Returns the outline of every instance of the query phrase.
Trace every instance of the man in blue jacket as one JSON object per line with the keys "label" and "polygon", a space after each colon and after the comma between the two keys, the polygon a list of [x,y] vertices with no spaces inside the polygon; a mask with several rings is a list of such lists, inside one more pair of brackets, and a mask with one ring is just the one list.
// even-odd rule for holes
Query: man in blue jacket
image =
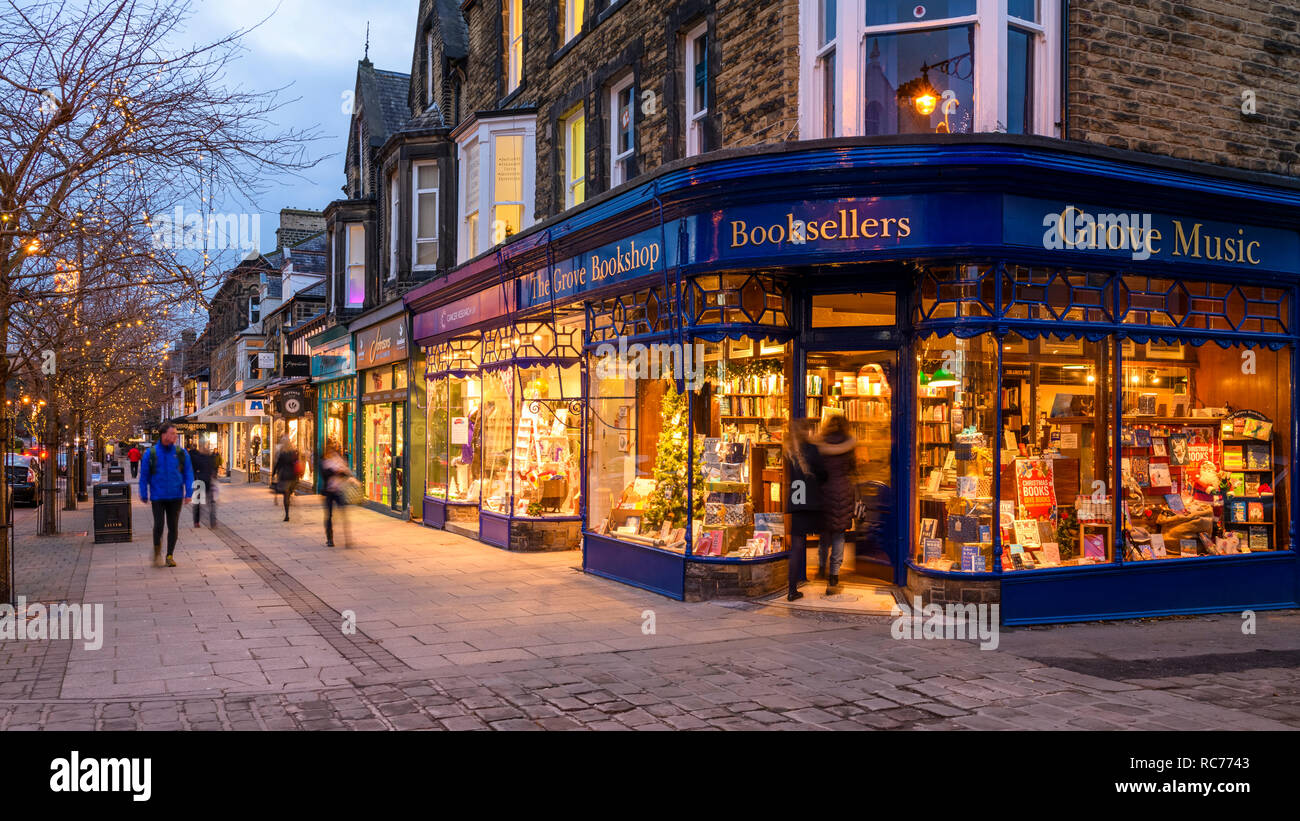
{"label": "man in blue jacket", "polygon": [[139,493],[142,501],[149,502],[152,498],[153,525],[153,550],[155,564],[159,563],[164,522],[168,530],[167,567],[176,567],[173,554],[177,542],[179,517],[182,505],[190,503],[194,480],[193,469],[187,453],[177,445],[178,435],[174,426],[166,422],[160,429],[159,441],[149,448],[143,456],[139,475]]}

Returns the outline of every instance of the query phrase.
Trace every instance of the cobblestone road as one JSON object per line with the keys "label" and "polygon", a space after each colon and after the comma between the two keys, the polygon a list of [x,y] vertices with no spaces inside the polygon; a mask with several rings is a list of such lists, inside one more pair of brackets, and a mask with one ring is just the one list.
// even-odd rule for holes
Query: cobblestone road
{"label": "cobblestone road", "polygon": [[[886,618],[805,614],[746,603],[679,603],[577,572],[578,554],[517,555],[363,510],[351,510],[352,547],[332,549],[323,546],[320,506],[311,498],[300,499],[291,524],[283,524],[265,489],[223,485],[218,530],[184,528],[175,570],[150,566],[147,507],[135,505],[136,542],[122,545],[91,545],[88,509],[64,515],[65,536],[36,538],[33,511],[19,511],[18,590],[31,600],[103,602],[107,625],[103,648],[88,651],[79,641],[0,641],[0,730],[29,729],[868,729],[1300,729],[1300,613],[1260,613],[1257,635],[1243,636],[1237,615],[1003,630],[1000,649],[982,652],[974,641],[894,641]],[[345,611],[355,618],[356,632],[343,631]],[[653,615],[654,634],[642,629]]]}

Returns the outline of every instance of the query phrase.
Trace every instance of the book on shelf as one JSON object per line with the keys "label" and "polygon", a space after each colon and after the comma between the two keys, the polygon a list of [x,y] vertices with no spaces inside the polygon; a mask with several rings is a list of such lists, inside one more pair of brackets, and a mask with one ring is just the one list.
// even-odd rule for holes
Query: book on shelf
{"label": "book on shelf", "polygon": [[1253,470],[1266,470],[1271,469],[1271,457],[1269,445],[1259,445],[1251,444],[1246,447],[1246,455],[1244,467]]}
{"label": "book on shelf", "polygon": [[1248,531],[1248,545],[1251,552],[1259,552],[1270,550],[1268,529],[1266,526],[1252,525]]}
{"label": "book on shelf", "polygon": [[1171,465],[1180,466],[1185,465],[1189,463],[1188,443],[1188,436],[1184,433],[1176,433],[1169,436],[1169,460]]}
{"label": "book on shelf", "polygon": [[1165,502],[1171,511],[1177,513],[1182,513],[1186,510],[1183,498],[1180,494],[1174,493],[1164,495]]}
{"label": "book on shelf", "polygon": [[1266,441],[1271,438],[1272,426],[1272,422],[1266,420],[1262,420],[1246,417],[1243,424],[1242,437]]}
{"label": "book on shelf", "polygon": [[1245,465],[1243,460],[1242,447],[1238,445],[1225,445],[1223,448],[1223,468],[1230,471],[1243,469]]}
{"label": "book on shelf", "polygon": [[1245,496],[1245,478],[1243,473],[1235,473],[1228,473],[1228,479],[1229,485],[1228,494],[1232,496]]}
{"label": "book on shelf", "polygon": [[1086,534],[1082,536],[1085,558],[1090,558],[1105,562],[1106,556],[1106,552],[1105,537],[1101,534]]}
{"label": "book on shelf", "polygon": [[984,572],[986,569],[986,564],[984,559],[980,552],[981,546],[977,543],[962,544],[961,551],[961,570],[971,572]]}
{"label": "book on shelf", "polygon": [[1150,545],[1153,555],[1157,558],[1165,558],[1167,554],[1166,546],[1163,534],[1153,533],[1150,537]]}
{"label": "book on shelf", "polygon": [[1038,520],[1033,519],[1025,520],[1014,520],[1015,539],[1017,543],[1024,545],[1037,545],[1041,543],[1038,524]]}
{"label": "book on shelf", "polygon": [[1153,437],[1152,442],[1152,455],[1158,457],[1165,457],[1168,455],[1165,437]]}
{"label": "book on shelf", "polygon": [[1262,502],[1248,502],[1248,521],[1252,523],[1263,523],[1265,520],[1264,506]]}
{"label": "book on shelf", "polygon": [[1042,544],[1041,557],[1044,566],[1059,566],[1061,562],[1059,550],[1059,544],[1055,542],[1046,542]]}
{"label": "book on shelf", "polygon": [[1245,496],[1250,497],[1257,497],[1261,496],[1261,483],[1258,474],[1247,474],[1244,483]]}
{"label": "book on shelf", "polygon": [[1245,523],[1247,520],[1248,510],[1247,501],[1234,501],[1229,503],[1228,511],[1229,513],[1229,521],[1235,523]]}
{"label": "book on shelf", "polygon": [[926,562],[940,559],[942,556],[942,540],[935,538],[925,538],[922,543],[923,545],[923,554]]}
{"label": "book on shelf", "polygon": [[1151,485],[1148,458],[1144,456],[1136,456],[1131,458],[1132,471],[1132,475],[1136,482],[1142,487],[1147,487]]}
{"label": "book on shelf", "polygon": [[1149,428],[1139,428],[1134,431],[1134,446],[1141,448],[1148,448],[1152,446],[1152,439]]}

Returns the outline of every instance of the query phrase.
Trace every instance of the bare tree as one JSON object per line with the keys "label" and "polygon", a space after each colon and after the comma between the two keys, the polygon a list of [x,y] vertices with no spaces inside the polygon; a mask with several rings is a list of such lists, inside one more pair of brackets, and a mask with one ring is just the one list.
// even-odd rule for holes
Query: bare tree
{"label": "bare tree", "polygon": [[[28,340],[35,316],[51,321],[51,312],[86,305],[89,292],[129,288],[142,308],[168,304],[183,310],[200,306],[223,263],[205,247],[187,258],[187,249],[155,237],[156,216],[192,202],[201,214],[221,190],[252,201],[261,185],[278,175],[298,172],[314,164],[307,151],[316,131],[279,128],[273,120],[284,103],[276,93],[227,88],[224,77],[247,31],[239,31],[198,46],[177,47],[194,6],[192,0],[0,0],[0,191],[0,340]],[[65,313],[60,330],[48,330],[49,344],[87,348],[75,335],[104,327]],[[0,506],[0,601],[11,600],[6,511]],[[77,272],[76,299],[66,299],[69,271]],[[0,362],[0,383],[8,383],[9,357]],[[24,317],[20,337],[14,317]],[[156,315],[142,314],[147,323],[160,320]],[[29,370],[39,362],[23,358]]]}

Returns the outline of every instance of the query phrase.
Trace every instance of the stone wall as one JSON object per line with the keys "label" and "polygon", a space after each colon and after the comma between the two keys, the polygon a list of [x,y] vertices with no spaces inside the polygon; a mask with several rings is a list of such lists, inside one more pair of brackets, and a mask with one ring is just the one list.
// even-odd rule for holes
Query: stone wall
{"label": "stone wall", "polygon": [[788,561],[783,557],[776,560],[756,562],[736,562],[728,563],[693,561],[687,561],[684,590],[685,600],[689,602],[704,601],[721,598],[753,598],[786,589],[788,577]]}
{"label": "stone wall", "polygon": [[521,552],[547,552],[579,549],[581,545],[581,523],[576,521],[514,520],[510,528],[509,550]]}
{"label": "stone wall", "polygon": [[933,576],[920,573],[909,566],[905,585],[906,601],[910,604],[914,597],[920,597],[923,604],[971,603],[976,604],[985,603],[990,604],[1000,602],[1000,581],[968,578],[959,575]]}
{"label": "stone wall", "polygon": [[[1265,0],[1074,0],[1070,5],[1068,137],[1118,148],[1283,175],[1300,173],[1300,15],[1294,3]],[[1254,116],[1241,113],[1243,88],[1255,91],[1257,112]]]}

